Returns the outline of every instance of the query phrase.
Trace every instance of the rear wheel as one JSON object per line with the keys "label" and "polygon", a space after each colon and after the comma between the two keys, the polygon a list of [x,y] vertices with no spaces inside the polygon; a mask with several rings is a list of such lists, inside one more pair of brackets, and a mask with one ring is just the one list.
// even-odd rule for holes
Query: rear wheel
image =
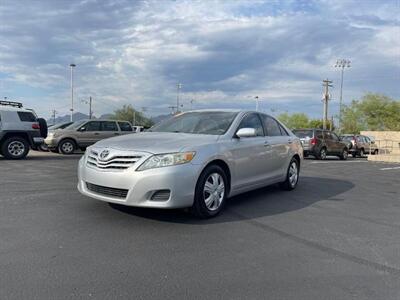
{"label": "rear wheel", "polygon": [[26,157],[29,151],[29,145],[25,138],[19,137],[10,137],[3,143],[1,151],[4,156],[8,159],[21,159]]}
{"label": "rear wheel", "polygon": [[292,190],[296,188],[298,182],[299,176],[299,163],[297,159],[293,158],[291,160],[287,171],[286,180],[280,184],[281,188],[285,190]]}
{"label": "rear wheel", "polygon": [[75,143],[73,140],[69,139],[65,139],[60,142],[59,147],[58,147],[60,152],[63,154],[70,155],[68,154],[73,154],[76,148]]}
{"label": "rear wheel", "polygon": [[201,218],[208,218],[216,216],[223,208],[225,204],[228,188],[227,190],[228,184],[227,177],[223,169],[216,165],[210,165],[202,172],[200,176],[196,185],[194,200],[194,204],[191,208],[192,213],[197,216]]}
{"label": "rear wheel", "polygon": [[375,149],[373,153],[374,155],[378,155],[379,153],[378,149]]}
{"label": "rear wheel", "polygon": [[324,147],[322,148],[321,148],[317,157],[317,158],[321,160],[325,160],[327,155],[327,151],[325,147]]}

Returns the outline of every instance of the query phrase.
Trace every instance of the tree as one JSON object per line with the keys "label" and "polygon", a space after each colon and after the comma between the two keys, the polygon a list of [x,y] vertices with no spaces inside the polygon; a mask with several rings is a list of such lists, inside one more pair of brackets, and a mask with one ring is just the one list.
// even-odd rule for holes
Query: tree
{"label": "tree", "polygon": [[295,113],[291,114],[285,113],[281,113],[277,118],[290,129],[301,128],[307,128],[309,125],[309,119],[307,115],[303,113]]}
{"label": "tree", "polygon": [[353,100],[350,105],[344,107],[342,114],[342,132],[351,133],[358,133],[362,130],[400,130],[400,102],[381,94],[368,93],[359,100]]}
{"label": "tree", "polygon": [[122,109],[115,110],[112,119],[128,121],[132,123],[134,125],[139,125],[147,127],[152,127],[153,123],[151,119],[147,118],[140,112],[136,110],[130,105],[123,105]]}

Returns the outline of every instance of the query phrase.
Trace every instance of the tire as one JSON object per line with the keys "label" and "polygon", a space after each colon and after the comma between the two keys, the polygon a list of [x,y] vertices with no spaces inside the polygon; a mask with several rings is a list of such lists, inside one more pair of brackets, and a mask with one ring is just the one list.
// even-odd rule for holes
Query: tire
{"label": "tire", "polygon": [[358,157],[357,156],[357,155],[354,151],[352,154],[353,159],[354,158]]}
{"label": "tire", "polygon": [[8,159],[14,159],[12,160],[22,159],[26,157],[29,152],[29,144],[27,140],[21,137],[15,136],[17,137],[11,137],[5,140],[1,147],[1,151],[4,157]]}
{"label": "tire", "polygon": [[297,187],[297,185],[299,178],[299,169],[300,171],[298,159],[292,158],[288,167],[285,181],[281,183],[280,182],[280,187],[283,189],[288,191],[293,190]]}
{"label": "tire", "polygon": [[39,150],[44,152],[48,152],[49,150],[46,144],[42,143],[44,144],[40,144],[38,148],[39,148]]}
{"label": "tire", "polygon": [[327,154],[326,150],[327,151],[325,147],[322,147],[319,152],[317,156],[317,159],[321,160],[325,160],[327,155]]}
{"label": "tire", "polygon": [[348,156],[348,150],[345,148],[344,148],[341,154],[342,155],[339,155],[340,160],[347,160]]}
{"label": "tire", "polygon": [[379,154],[379,150],[377,149],[375,149],[373,153],[374,155],[378,155]]}
{"label": "tire", "polygon": [[63,139],[59,144],[58,148],[60,153],[67,155],[73,154],[76,149],[76,145],[74,141],[71,139]]}
{"label": "tire", "polygon": [[227,177],[223,169],[216,165],[210,165],[204,169],[199,178],[196,185],[193,205],[191,208],[191,212],[196,216],[200,218],[209,218],[214,217],[220,213],[223,208],[225,204],[228,190],[228,182]]}
{"label": "tire", "polygon": [[48,128],[46,120],[42,118],[38,118],[37,120],[39,124],[40,128],[40,131],[41,137],[46,138],[48,134]]}
{"label": "tire", "polygon": [[364,154],[364,149],[360,149],[359,153],[359,157],[361,158],[364,157],[365,153]]}

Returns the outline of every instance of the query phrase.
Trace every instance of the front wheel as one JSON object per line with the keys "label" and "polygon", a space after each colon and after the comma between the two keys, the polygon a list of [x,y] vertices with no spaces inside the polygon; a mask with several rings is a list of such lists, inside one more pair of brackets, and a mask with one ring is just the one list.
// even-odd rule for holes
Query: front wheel
{"label": "front wheel", "polygon": [[69,139],[64,139],[66,140],[61,141],[58,148],[59,148],[59,151],[63,154],[70,155],[68,154],[73,154],[76,148],[74,141]]}
{"label": "front wheel", "polygon": [[299,177],[299,163],[297,159],[293,158],[292,159],[289,165],[286,176],[286,180],[280,184],[281,188],[289,191],[295,189],[297,185]]}
{"label": "front wheel", "polygon": [[339,158],[342,160],[347,160],[348,156],[348,151],[347,149],[343,149],[343,150],[341,154],[340,156],[339,154]]}
{"label": "front wheel", "polygon": [[225,204],[226,199],[228,190],[228,182],[227,177],[223,169],[216,165],[210,165],[202,172],[198,180],[195,190],[194,203],[191,209],[192,213],[197,216],[201,218],[208,218],[213,217],[220,213],[223,208]]}

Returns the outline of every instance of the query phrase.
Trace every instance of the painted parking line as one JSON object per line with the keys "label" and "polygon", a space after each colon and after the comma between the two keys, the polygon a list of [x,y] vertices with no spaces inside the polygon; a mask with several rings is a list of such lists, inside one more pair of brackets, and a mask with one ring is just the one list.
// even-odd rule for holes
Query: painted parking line
{"label": "painted parking line", "polygon": [[396,166],[398,167],[392,167],[382,168],[379,170],[393,170],[400,169],[400,166]]}
{"label": "painted parking line", "polygon": [[368,163],[368,161],[343,161],[337,160],[334,160],[330,161],[315,161],[310,163],[315,164],[321,164],[338,163]]}

